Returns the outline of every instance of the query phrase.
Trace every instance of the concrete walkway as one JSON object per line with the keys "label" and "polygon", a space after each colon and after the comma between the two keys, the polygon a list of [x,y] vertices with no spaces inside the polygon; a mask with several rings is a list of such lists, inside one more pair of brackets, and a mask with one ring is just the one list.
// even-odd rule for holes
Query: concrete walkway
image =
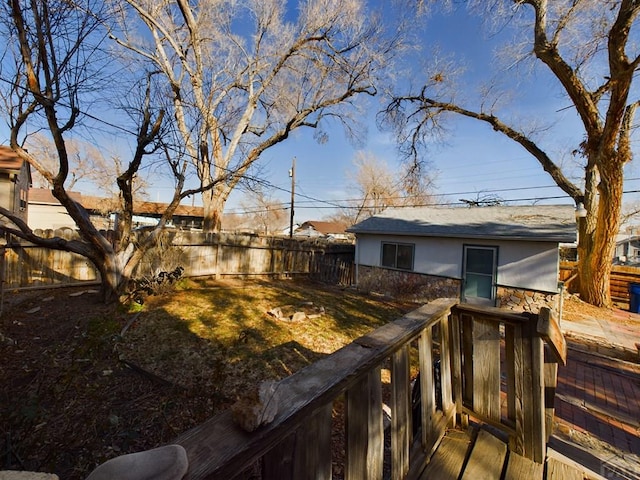
{"label": "concrete walkway", "polygon": [[637,351],[640,341],[640,315],[618,310],[610,320],[586,317],[571,321],[563,318],[561,324],[569,345],[567,366],[559,368],[555,403],[556,411],[554,434],[550,444],[555,449],[584,465],[605,478],[620,479],[640,479],[640,358]]}

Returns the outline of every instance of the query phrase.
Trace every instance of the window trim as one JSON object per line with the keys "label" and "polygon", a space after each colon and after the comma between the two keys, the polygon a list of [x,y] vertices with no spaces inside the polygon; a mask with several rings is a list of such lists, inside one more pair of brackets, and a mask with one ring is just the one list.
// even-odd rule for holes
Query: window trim
{"label": "window trim", "polygon": [[[388,268],[401,271],[414,271],[415,259],[415,243],[398,242],[386,241],[381,241],[380,252],[380,263],[381,267]],[[408,268],[398,267],[398,248],[402,246],[403,247],[411,247],[411,254],[410,265]],[[384,250],[386,245],[390,245],[395,247],[394,261],[392,265],[385,265],[384,260]]]}

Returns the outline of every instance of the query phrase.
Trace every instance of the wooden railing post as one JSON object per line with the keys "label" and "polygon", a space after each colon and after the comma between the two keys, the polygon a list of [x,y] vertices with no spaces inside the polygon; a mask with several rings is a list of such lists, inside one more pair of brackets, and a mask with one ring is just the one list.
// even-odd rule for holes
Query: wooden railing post
{"label": "wooden railing post", "polygon": [[473,363],[473,407],[475,411],[496,422],[500,422],[500,335],[498,322],[476,318],[473,322],[472,341],[473,354],[470,358]]}
{"label": "wooden railing post", "polygon": [[433,442],[434,428],[435,402],[435,388],[433,374],[433,359],[432,350],[433,346],[432,337],[432,329],[431,327],[424,330],[419,338],[419,348],[420,390],[421,408],[422,430],[421,440],[423,449],[427,450]]}
{"label": "wooden railing post", "polygon": [[392,362],[391,381],[392,385],[391,406],[391,459],[392,479],[403,479],[409,470],[409,455],[412,433],[412,424],[410,402],[411,397],[410,393],[409,348],[408,344],[402,347],[392,355]]}
{"label": "wooden railing post", "polygon": [[381,369],[379,365],[366,376],[346,391],[346,455],[345,476],[346,480],[381,480],[383,476],[384,444],[384,435],[382,413],[382,398]]}
{"label": "wooden railing post", "polygon": [[452,383],[453,397],[456,409],[456,420],[463,428],[467,428],[468,424],[468,416],[464,414],[462,408],[463,404],[462,399],[462,359],[461,336],[461,328],[460,315],[457,311],[453,311],[451,315],[451,348],[452,370]]}
{"label": "wooden railing post", "polygon": [[532,356],[532,395],[531,400],[532,404],[531,408],[533,416],[533,422],[534,428],[532,434],[533,449],[529,458],[538,463],[544,463],[546,452],[545,417],[545,401],[544,362],[544,344],[543,340],[536,330],[536,326],[537,320],[532,320],[529,325],[530,329]]}
{"label": "wooden railing post", "polygon": [[293,479],[298,480],[330,480],[332,476],[331,445],[332,403],[318,409],[306,423],[300,426],[296,433],[296,440],[295,455],[293,465]]}
{"label": "wooden railing post", "polygon": [[[452,380],[451,337],[449,316],[444,316],[440,323],[440,365],[441,371],[440,378],[441,382],[442,408],[447,417],[453,408],[452,393]],[[448,426],[453,427],[453,423]]]}

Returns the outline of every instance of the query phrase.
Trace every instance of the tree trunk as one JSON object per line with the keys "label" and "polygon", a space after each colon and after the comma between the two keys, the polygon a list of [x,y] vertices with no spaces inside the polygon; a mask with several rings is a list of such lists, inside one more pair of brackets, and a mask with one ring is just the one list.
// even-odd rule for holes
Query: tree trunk
{"label": "tree trunk", "polygon": [[215,233],[220,230],[224,207],[229,193],[221,188],[217,188],[217,186],[212,189],[202,193],[204,215],[203,222],[203,231],[206,233]]}
{"label": "tree trunk", "polygon": [[120,300],[121,296],[125,293],[128,283],[117,257],[115,254],[107,254],[102,261],[93,263],[99,271],[101,278],[101,295],[104,303],[112,303]]}
{"label": "tree trunk", "polygon": [[589,213],[587,218],[579,219],[578,268],[578,276],[580,284],[580,295],[582,300],[599,307],[611,307],[610,284],[610,277],[616,242],[616,235],[619,229],[623,192],[623,163],[615,159],[597,162],[600,166],[599,172],[600,176],[597,192],[593,190],[592,198],[585,198],[586,206]]}

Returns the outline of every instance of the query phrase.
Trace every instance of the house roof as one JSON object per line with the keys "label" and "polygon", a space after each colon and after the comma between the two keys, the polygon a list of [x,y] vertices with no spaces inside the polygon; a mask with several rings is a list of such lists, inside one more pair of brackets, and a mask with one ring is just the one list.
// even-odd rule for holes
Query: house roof
{"label": "house roof", "polygon": [[363,221],[346,230],[358,234],[383,234],[407,236],[449,237],[563,242],[574,242],[576,238],[575,208],[571,205],[537,205],[533,206],[453,207],[420,207],[391,209]]}
{"label": "house roof", "polygon": [[340,222],[318,221],[307,221],[300,225],[299,229],[305,229],[310,226],[318,232],[325,235],[330,234],[336,234],[345,233],[346,229],[346,225]]}
{"label": "house roof", "polygon": [[[90,211],[99,211],[105,209],[114,211],[117,207],[117,203],[112,199],[88,195],[83,195],[78,192],[68,192],[69,196],[75,201],[79,203],[86,209]],[[161,216],[169,204],[163,203],[136,201],[134,204],[134,214],[138,215]],[[36,204],[46,204],[59,205],[60,203],[48,189],[33,188],[29,190],[29,202]],[[203,218],[203,207],[199,207],[183,205],[178,205],[173,216],[181,216]]]}
{"label": "house roof", "polygon": [[[61,205],[57,198],[54,197],[51,190],[40,188],[29,188],[29,203],[36,204]],[[81,193],[77,192],[68,192],[69,196],[75,201],[82,204],[83,200]]]}
{"label": "house roof", "polygon": [[0,170],[19,172],[23,164],[23,161],[14,150],[9,147],[5,145],[0,145]]}

